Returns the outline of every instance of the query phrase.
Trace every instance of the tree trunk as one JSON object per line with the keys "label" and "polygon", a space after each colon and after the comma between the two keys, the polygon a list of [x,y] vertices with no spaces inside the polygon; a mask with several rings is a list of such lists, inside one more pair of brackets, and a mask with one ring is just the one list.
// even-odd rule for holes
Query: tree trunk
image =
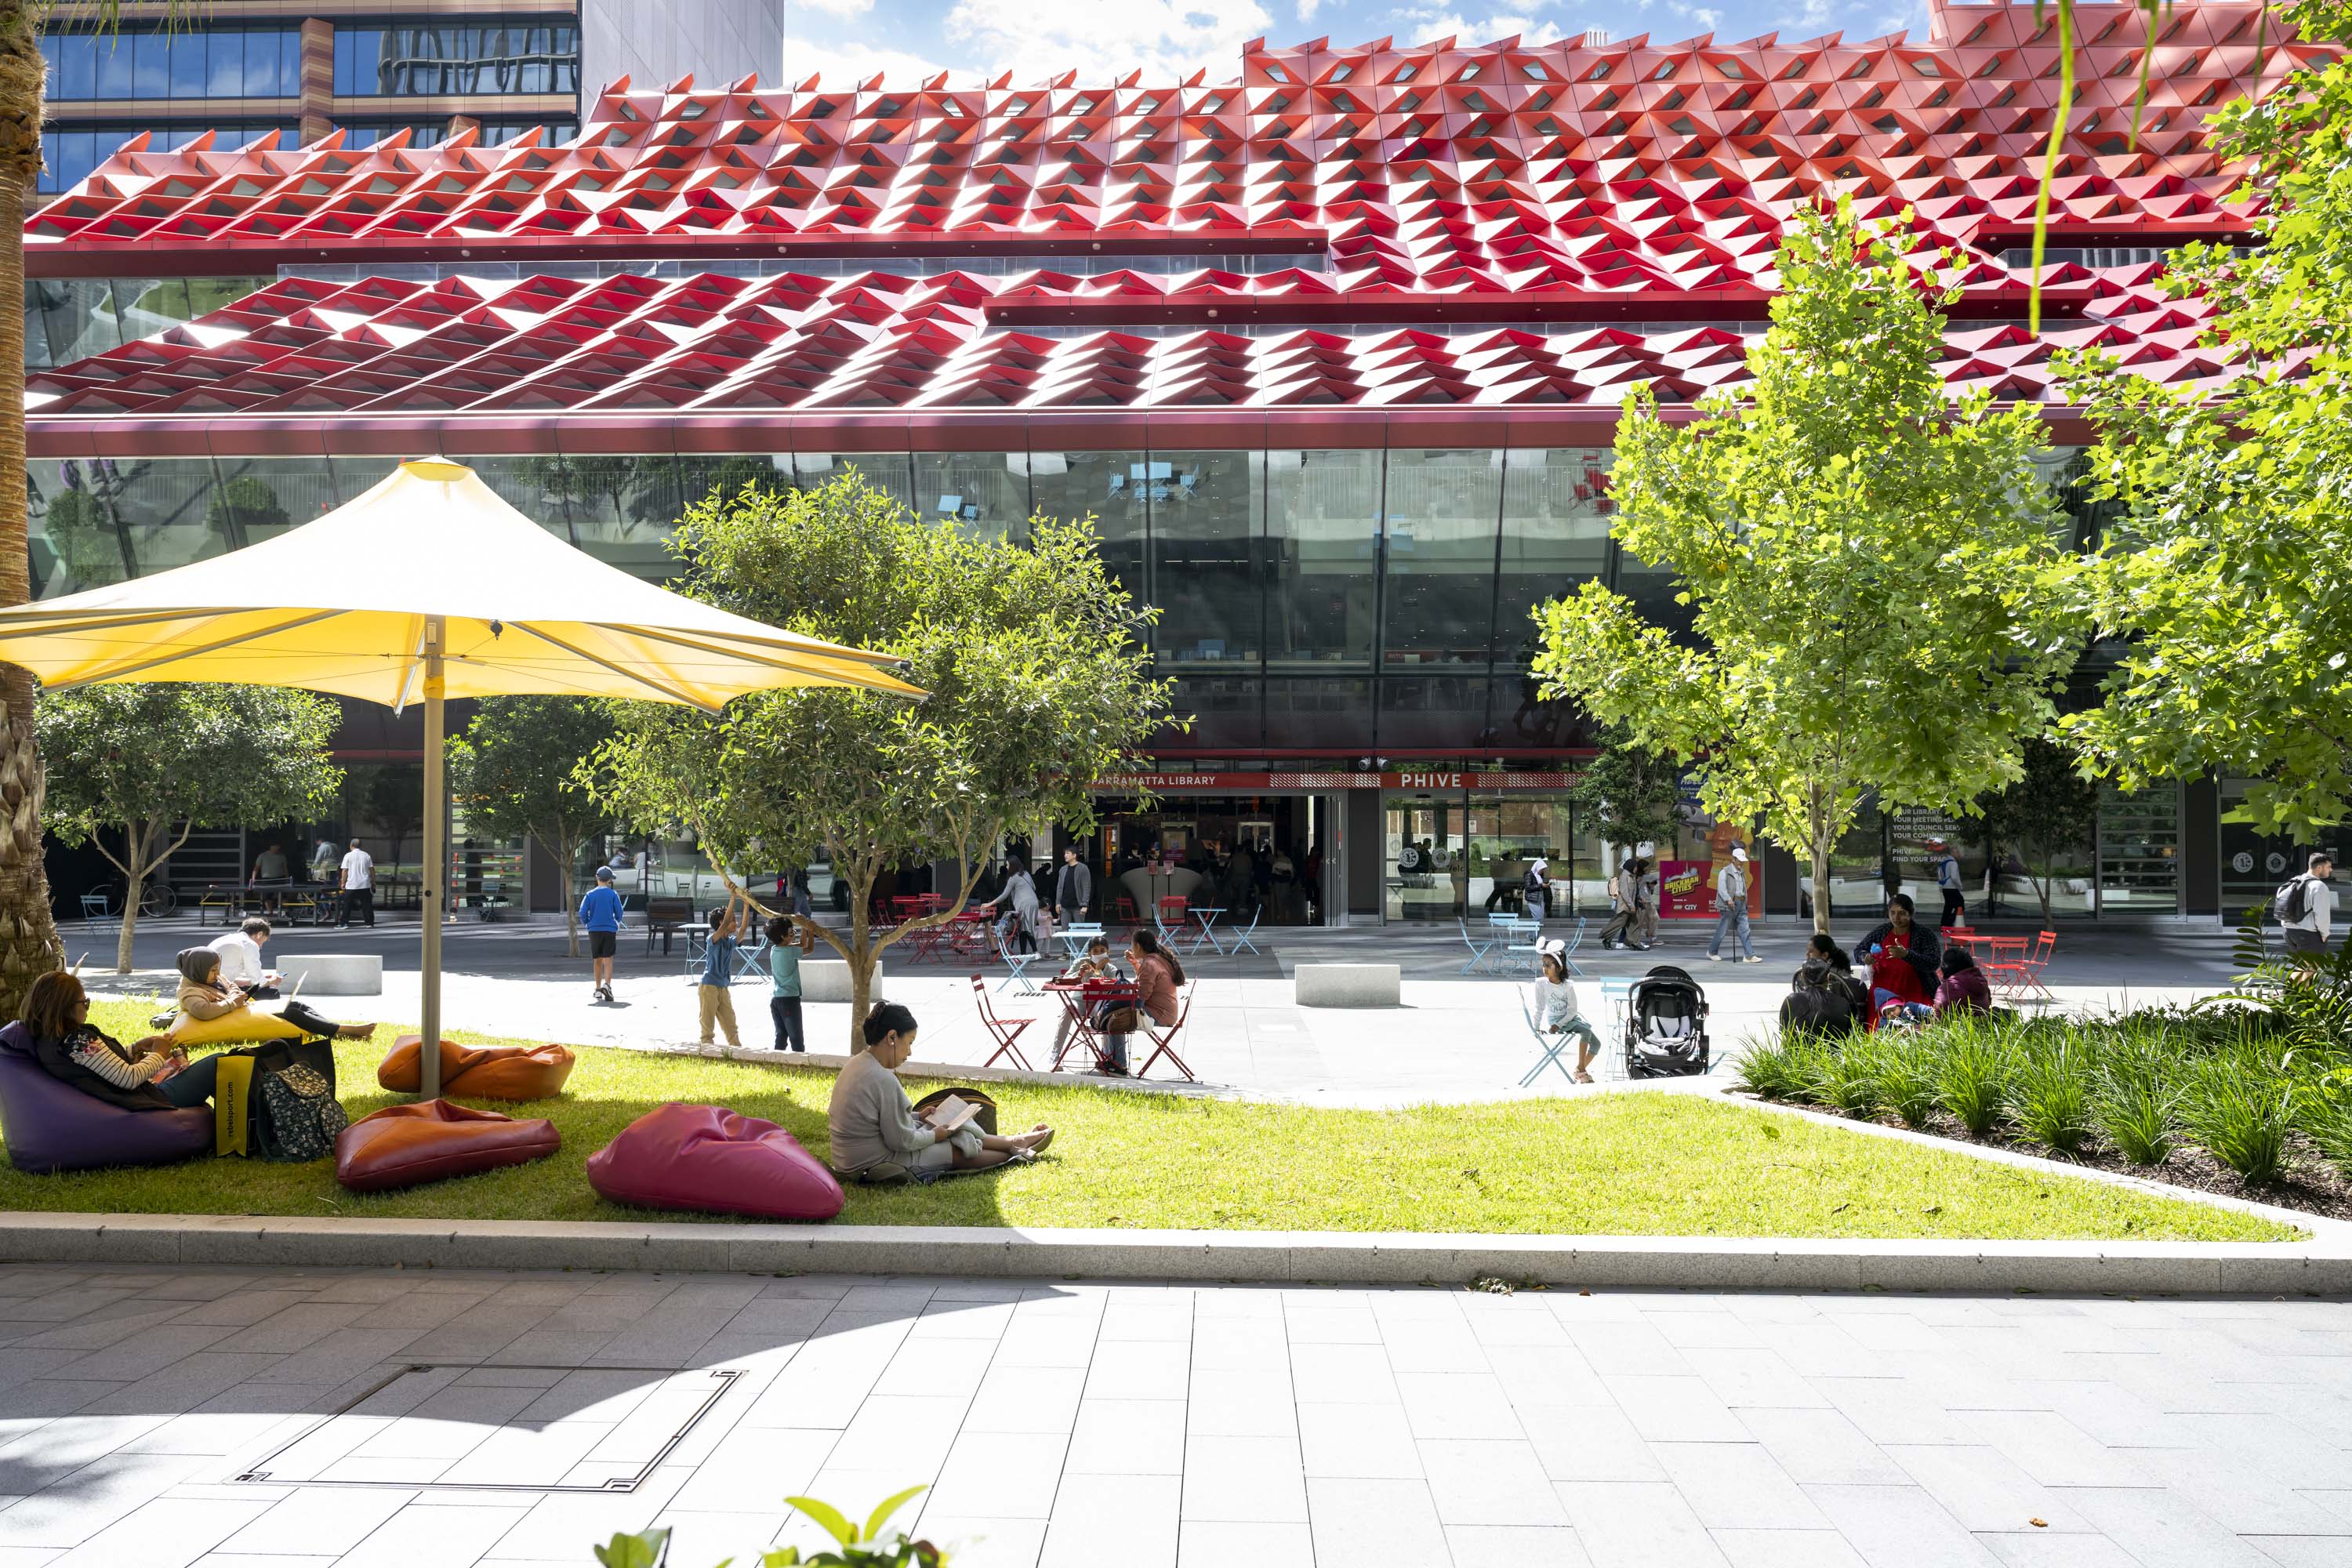
{"label": "tree trunk", "polygon": [[131,864],[132,868],[126,880],[125,903],[120,928],[116,973],[128,975],[133,969],[133,942],[148,869],[134,849]]}
{"label": "tree trunk", "polygon": [[[41,8],[24,0],[0,0],[0,608],[29,599],[27,496],[22,370],[25,360],[23,215],[42,167],[41,129],[46,67],[38,46]],[[62,958],[44,868],[41,819],[45,784],[34,724],[35,684],[29,671],[0,665],[0,1016],[15,1018],[32,979],[61,966]]]}
{"label": "tree trunk", "polygon": [[1830,930],[1830,849],[1825,838],[1817,836],[1811,853],[1813,889],[1813,930],[1818,934],[1827,934]]}
{"label": "tree trunk", "polygon": [[567,957],[575,959],[580,956],[580,934],[577,902],[571,897],[569,878],[576,850],[576,841],[560,837],[555,841],[554,848],[558,868],[558,895],[567,921]]}

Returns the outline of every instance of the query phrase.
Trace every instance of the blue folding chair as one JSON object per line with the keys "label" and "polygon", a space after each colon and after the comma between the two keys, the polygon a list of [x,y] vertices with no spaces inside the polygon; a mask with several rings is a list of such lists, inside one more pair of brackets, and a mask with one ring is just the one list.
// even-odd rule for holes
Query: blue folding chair
{"label": "blue folding chair", "polygon": [[738,980],[749,978],[764,979],[769,977],[770,972],[767,958],[770,945],[762,931],[755,944],[739,943],[735,952],[733,975]]}
{"label": "blue folding chair", "polygon": [[1254,953],[1261,952],[1251,940],[1263,914],[1263,904],[1253,911],[1252,919],[1245,928],[1229,928],[1227,935],[1232,944],[1226,951],[1228,954],[1237,954],[1244,949]]}
{"label": "blue folding chair", "polygon": [[1038,987],[1026,976],[1025,970],[1039,956],[1036,952],[1020,953],[1013,952],[1005,942],[1001,931],[992,931],[992,939],[999,957],[1008,967],[1009,974],[998,983],[996,989],[1001,992],[1006,985],[1018,982],[1021,987],[1020,994],[1038,994]]}
{"label": "blue folding chair", "polygon": [[1536,1081],[1546,1065],[1556,1066],[1571,1085],[1575,1084],[1574,1073],[1570,1065],[1561,1058],[1561,1053],[1580,1037],[1570,1033],[1549,1034],[1541,1029],[1529,1004],[1527,993],[1523,988],[1517,995],[1524,1020],[1543,1054],[1520,1080],[1520,1087],[1529,1087]]}
{"label": "blue folding chair", "polygon": [[1507,933],[1500,928],[1491,927],[1484,941],[1472,933],[1465,918],[1456,916],[1464,942],[1471,955],[1459,973],[1466,975],[1489,972],[1490,954],[1505,939]]}
{"label": "blue folding chair", "polygon": [[1573,955],[1579,949],[1586,934],[1588,921],[1587,917],[1579,916],[1572,931],[1568,934],[1562,957],[1566,969],[1571,977],[1580,977],[1585,973],[1574,962]]}

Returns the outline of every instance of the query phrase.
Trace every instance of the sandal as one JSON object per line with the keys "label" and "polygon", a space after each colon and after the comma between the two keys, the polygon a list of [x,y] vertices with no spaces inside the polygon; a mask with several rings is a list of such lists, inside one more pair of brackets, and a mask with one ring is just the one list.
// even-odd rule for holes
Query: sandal
{"label": "sandal", "polygon": [[1595,1081],[1588,1072],[1580,1071],[1574,1074],[1574,1081],[1580,1084],[1590,1085]]}

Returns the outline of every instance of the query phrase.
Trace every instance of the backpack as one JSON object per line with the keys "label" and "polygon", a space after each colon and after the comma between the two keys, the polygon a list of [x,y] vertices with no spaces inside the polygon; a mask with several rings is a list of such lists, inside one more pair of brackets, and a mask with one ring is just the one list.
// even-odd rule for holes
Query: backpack
{"label": "backpack", "polygon": [[215,1096],[215,1153],[246,1155],[273,1162],[305,1162],[327,1157],[349,1120],[336,1097],[335,1068],[331,1043],[323,1038],[269,1041],[223,1052]]}
{"label": "backpack", "polygon": [[2275,894],[2273,902],[2273,911],[2282,924],[2292,924],[2305,919],[2308,911],[2310,877],[2306,874],[2295,877],[2281,886]]}

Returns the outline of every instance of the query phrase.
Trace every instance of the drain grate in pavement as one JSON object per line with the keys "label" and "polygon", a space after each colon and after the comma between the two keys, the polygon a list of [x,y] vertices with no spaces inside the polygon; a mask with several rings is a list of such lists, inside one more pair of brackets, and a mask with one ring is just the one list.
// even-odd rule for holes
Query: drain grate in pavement
{"label": "drain grate in pavement", "polygon": [[713,1408],[742,1373],[742,1369],[604,1368],[415,1364],[403,1367],[341,1409],[320,1419],[233,1478],[239,1483],[499,1491],[626,1493],[635,1490]]}

